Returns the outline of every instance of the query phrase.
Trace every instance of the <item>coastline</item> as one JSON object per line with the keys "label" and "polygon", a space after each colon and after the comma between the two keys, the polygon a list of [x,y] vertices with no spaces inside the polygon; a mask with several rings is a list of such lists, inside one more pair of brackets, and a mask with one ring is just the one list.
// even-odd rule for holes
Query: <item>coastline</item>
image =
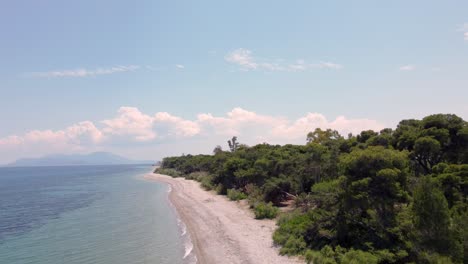
{"label": "coastline", "polygon": [[146,179],[165,183],[170,185],[169,199],[176,209],[178,214],[185,225],[190,236],[194,251],[197,258],[197,263],[207,264],[222,263],[231,263],[254,264],[259,263],[272,264],[305,263],[297,258],[291,258],[279,255],[279,250],[273,244],[272,235],[277,226],[274,220],[255,220],[253,214],[246,203],[229,201],[225,196],[217,195],[212,192],[203,190],[198,182],[181,178],[175,178],[159,174],[148,173],[143,177]]}

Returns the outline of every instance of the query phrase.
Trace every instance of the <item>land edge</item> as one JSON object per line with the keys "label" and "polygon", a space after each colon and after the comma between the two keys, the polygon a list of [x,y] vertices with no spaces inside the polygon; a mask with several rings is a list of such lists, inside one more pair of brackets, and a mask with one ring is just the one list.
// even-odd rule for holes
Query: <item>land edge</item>
{"label": "land edge", "polygon": [[[198,182],[192,180],[188,180],[184,178],[174,178],[170,176],[150,172],[144,175],[145,180],[161,182],[171,186],[171,190],[168,195],[170,201],[175,208],[179,217],[187,227],[187,232],[189,233],[191,241],[193,245],[193,249],[197,259],[197,263],[207,264],[208,263],[216,263],[218,262],[213,262],[212,257],[209,251],[201,249],[200,245],[202,244],[199,227],[195,223],[192,218],[193,213],[185,212],[181,203],[183,203],[182,199],[176,196],[184,189],[183,185],[181,191],[180,188],[177,184],[190,183],[194,184],[198,190],[213,198],[222,199],[244,212],[241,213],[247,214],[254,221],[263,228],[265,223],[272,224],[276,230],[276,225],[274,220],[255,220],[253,217],[253,212],[247,207],[233,201],[229,201],[226,197],[218,195],[212,191],[207,191],[202,188]],[[277,247],[274,247],[275,256],[270,256],[268,257],[278,258],[278,262],[261,262],[264,263],[304,263],[304,260],[297,257],[287,257],[279,255],[279,251]],[[260,262],[250,261],[246,255],[247,259],[243,259],[241,262],[231,262],[233,263],[258,263]],[[270,231],[268,239],[271,240],[274,230]],[[232,263],[230,262],[223,262],[226,263]]]}

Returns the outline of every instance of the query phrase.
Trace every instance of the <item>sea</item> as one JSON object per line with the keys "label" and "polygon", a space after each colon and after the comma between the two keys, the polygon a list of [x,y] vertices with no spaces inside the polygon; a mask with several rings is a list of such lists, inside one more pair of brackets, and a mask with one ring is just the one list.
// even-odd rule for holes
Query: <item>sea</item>
{"label": "sea", "polygon": [[0,167],[0,264],[49,264],[62,263],[131,264],[135,263],[160,264],[187,264],[196,262],[192,244],[184,224],[178,217],[176,211],[168,199],[169,186],[165,184],[146,180],[142,177],[151,171],[151,165],[108,165],[102,166],[23,167]]}

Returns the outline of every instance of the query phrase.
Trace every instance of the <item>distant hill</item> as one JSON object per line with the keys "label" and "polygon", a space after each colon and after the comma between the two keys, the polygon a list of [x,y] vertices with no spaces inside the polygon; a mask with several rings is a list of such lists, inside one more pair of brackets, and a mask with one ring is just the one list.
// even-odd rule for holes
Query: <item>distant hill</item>
{"label": "distant hill", "polygon": [[142,160],[142,161],[137,160],[133,160],[107,152],[96,152],[82,155],[78,154],[67,155],[63,154],[50,155],[38,158],[28,158],[16,160],[15,162],[5,165],[13,167],[29,166],[62,166],[85,165],[106,165],[129,164],[154,164],[155,161]]}

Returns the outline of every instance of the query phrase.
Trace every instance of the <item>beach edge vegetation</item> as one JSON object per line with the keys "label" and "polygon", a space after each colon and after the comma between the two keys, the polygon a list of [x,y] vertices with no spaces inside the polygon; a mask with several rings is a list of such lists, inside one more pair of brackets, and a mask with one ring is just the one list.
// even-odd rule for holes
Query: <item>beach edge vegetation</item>
{"label": "beach edge vegetation", "polygon": [[274,243],[281,246],[280,255],[301,255],[309,263],[468,263],[468,139],[468,123],[458,116],[451,114],[435,114],[423,118],[402,120],[394,130],[388,128],[377,132],[370,130],[345,137],[332,129],[323,130],[318,128],[308,134],[304,145],[278,145],[260,144],[250,147],[239,143],[235,137],[228,141],[229,150],[225,151],[218,145],[211,155],[188,155],[164,158],[156,173],[196,180],[207,190],[213,190],[236,201],[246,198],[257,218],[277,218],[278,227],[273,236]]}

